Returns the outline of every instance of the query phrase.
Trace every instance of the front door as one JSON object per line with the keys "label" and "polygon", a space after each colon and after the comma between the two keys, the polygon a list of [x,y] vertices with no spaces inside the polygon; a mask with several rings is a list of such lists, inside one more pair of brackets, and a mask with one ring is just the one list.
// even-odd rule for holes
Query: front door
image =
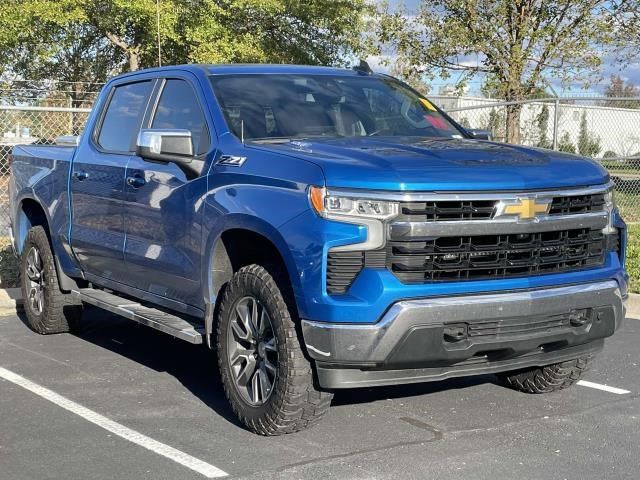
{"label": "front door", "polygon": [[157,106],[148,121],[151,129],[185,129],[191,131],[196,157],[193,162],[195,168],[187,169],[172,163],[151,162],[136,156],[131,158],[126,171],[125,188],[127,205],[125,219],[126,242],[124,252],[129,281],[133,286],[155,295],[199,308],[203,307],[201,284],[202,232],[202,218],[203,212],[201,199],[206,190],[206,176],[196,168],[205,166],[202,159],[210,147],[209,131],[195,91],[187,80],[176,78],[163,81]]}
{"label": "front door", "polygon": [[125,206],[125,175],[127,165],[131,158],[135,135],[143,118],[153,85],[152,80],[113,86],[95,136],[82,146],[73,161],[70,183],[72,210],[71,243],[84,272],[89,274],[115,281],[122,282],[126,276],[123,250],[125,242],[124,212]]}

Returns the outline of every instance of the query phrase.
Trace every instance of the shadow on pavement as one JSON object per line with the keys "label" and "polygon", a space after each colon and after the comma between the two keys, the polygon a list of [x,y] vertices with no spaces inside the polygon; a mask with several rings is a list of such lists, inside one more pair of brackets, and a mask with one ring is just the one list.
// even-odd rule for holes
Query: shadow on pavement
{"label": "shadow on pavement", "polygon": [[[79,330],[73,333],[77,337],[156,371],[170,374],[205,404],[229,422],[237,426],[241,426],[228,404],[220,380],[215,353],[209,350],[203,345],[193,345],[183,341],[94,307],[85,307]],[[492,375],[485,375],[425,383],[334,391],[332,406],[343,406],[363,404],[381,400],[421,396],[447,390],[458,389],[489,383],[497,383],[497,378]],[[17,315],[27,325],[26,318],[23,312]]]}

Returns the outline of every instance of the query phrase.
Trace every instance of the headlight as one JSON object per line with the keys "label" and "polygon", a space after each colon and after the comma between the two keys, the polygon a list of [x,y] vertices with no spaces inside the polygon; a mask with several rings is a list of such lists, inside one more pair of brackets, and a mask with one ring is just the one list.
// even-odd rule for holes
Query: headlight
{"label": "headlight", "polygon": [[369,218],[384,220],[391,218],[397,215],[398,211],[398,204],[394,202],[329,194],[324,188],[312,186],[309,191],[309,195],[311,203],[316,213],[326,218],[342,221],[346,221],[344,217]]}
{"label": "headlight", "polygon": [[385,239],[385,221],[395,217],[398,213],[398,203],[375,199],[359,198],[355,196],[334,194],[329,194],[324,188],[312,186],[309,190],[310,203],[317,214],[327,219],[367,226],[367,242],[355,245],[347,245],[333,248],[332,250],[370,250],[383,247]]}
{"label": "headlight", "polygon": [[615,200],[614,189],[612,188],[605,193],[605,207],[608,213],[608,221],[607,225],[604,230],[604,234],[612,234],[617,232],[617,229],[613,225],[613,215],[616,210],[616,205]]}

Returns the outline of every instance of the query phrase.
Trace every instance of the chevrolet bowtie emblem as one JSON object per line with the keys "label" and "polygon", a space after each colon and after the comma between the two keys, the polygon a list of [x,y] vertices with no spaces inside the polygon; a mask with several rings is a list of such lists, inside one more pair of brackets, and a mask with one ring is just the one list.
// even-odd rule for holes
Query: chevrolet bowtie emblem
{"label": "chevrolet bowtie emblem", "polygon": [[517,215],[521,219],[533,219],[539,214],[547,214],[551,203],[541,199],[526,198],[522,199],[518,199],[516,203],[505,205],[501,215]]}

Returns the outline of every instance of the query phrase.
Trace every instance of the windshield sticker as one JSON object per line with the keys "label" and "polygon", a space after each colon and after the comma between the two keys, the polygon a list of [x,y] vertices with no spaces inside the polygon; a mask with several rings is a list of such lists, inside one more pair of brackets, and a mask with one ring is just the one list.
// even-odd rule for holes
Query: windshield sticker
{"label": "windshield sticker", "polygon": [[420,98],[421,103],[429,110],[432,111],[437,111],[435,107],[426,99],[424,98]]}
{"label": "windshield sticker", "polygon": [[435,128],[439,130],[448,130],[448,126],[446,122],[442,118],[431,115],[425,115],[425,120],[426,120]]}

